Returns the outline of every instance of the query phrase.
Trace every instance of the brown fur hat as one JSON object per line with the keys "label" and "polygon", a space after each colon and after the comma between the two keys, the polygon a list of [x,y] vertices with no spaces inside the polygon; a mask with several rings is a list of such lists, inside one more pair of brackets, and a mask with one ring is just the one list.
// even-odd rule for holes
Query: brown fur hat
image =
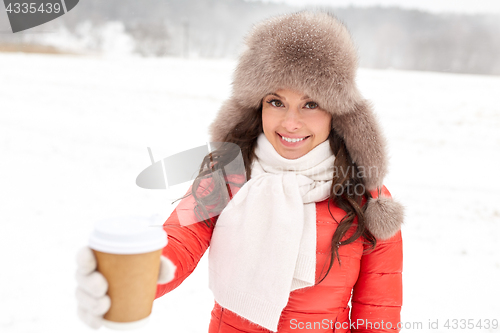
{"label": "brown fur hat", "polygon": [[[357,52],[346,27],[331,14],[324,12],[301,11],[296,13],[276,16],[257,24],[246,38],[246,48],[241,55],[233,77],[233,88],[232,95],[222,106],[216,118],[210,127],[211,140],[221,142],[232,129],[243,119],[243,115],[260,107],[262,99],[268,94],[282,88],[286,88],[302,92],[314,100],[323,109],[332,114],[332,126],[344,140],[351,157],[363,174],[366,188],[371,191],[381,187],[387,170],[386,144],[369,102],[362,97],[357,87],[355,78],[358,65]],[[373,236],[384,239],[399,231],[400,223],[392,223],[394,227],[388,229],[377,224],[375,229],[386,231]],[[402,217],[402,206],[391,200],[394,206],[387,211],[398,211],[397,217]],[[384,217],[376,216],[375,221],[382,221]],[[378,199],[371,199],[370,205]],[[385,206],[391,204],[384,202]]]}

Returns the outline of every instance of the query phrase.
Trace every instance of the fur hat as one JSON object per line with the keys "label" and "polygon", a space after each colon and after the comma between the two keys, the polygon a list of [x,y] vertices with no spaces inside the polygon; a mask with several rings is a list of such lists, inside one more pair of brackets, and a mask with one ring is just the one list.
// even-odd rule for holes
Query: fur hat
{"label": "fur hat", "polygon": [[[286,88],[302,92],[311,98],[332,115],[332,126],[339,135],[343,137],[350,156],[364,175],[364,180],[367,190],[372,191],[382,187],[384,177],[387,171],[386,141],[382,134],[369,102],[361,96],[355,81],[358,62],[356,49],[345,26],[329,13],[302,11],[295,13],[276,16],[257,24],[246,38],[246,48],[241,55],[233,77],[233,86],[232,95],[222,106],[216,118],[210,127],[211,141],[222,142],[226,136],[242,119],[243,115],[259,107],[262,100],[265,96],[281,88]],[[395,201],[384,198],[372,198],[369,203],[366,225],[375,237],[382,239],[389,238],[399,230],[403,219],[403,207]]]}

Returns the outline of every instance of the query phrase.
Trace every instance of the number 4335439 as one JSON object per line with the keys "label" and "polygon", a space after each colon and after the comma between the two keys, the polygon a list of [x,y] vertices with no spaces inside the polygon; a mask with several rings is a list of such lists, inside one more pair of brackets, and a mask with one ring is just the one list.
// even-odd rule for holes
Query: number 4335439
{"label": "number 4335439", "polygon": [[472,329],[476,328],[483,329],[496,329],[499,327],[497,319],[490,320],[490,319],[482,319],[477,320],[471,319],[465,320],[467,319],[449,319],[445,321],[444,327],[448,329]]}
{"label": "number 4335439", "polygon": [[5,10],[9,13],[16,13],[14,14],[22,13],[26,14],[27,13],[48,13],[46,14],[54,13],[58,14],[61,10],[61,5],[58,3],[43,3],[39,4],[33,3],[9,3]]}

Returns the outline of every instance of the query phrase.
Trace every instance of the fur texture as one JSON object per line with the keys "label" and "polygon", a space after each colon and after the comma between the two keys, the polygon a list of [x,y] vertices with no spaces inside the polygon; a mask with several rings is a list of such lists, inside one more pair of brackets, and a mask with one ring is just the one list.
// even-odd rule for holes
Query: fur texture
{"label": "fur texture", "polygon": [[[309,96],[323,109],[332,114],[332,126],[343,138],[350,155],[359,168],[363,176],[367,190],[371,191],[381,187],[387,171],[386,141],[382,134],[369,102],[362,97],[356,85],[356,74],[358,61],[356,49],[345,26],[329,13],[303,11],[295,13],[277,16],[264,21],[256,25],[245,40],[246,48],[241,55],[233,77],[233,85],[232,96],[224,102],[216,118],[209,128],[212,141],[224,141],[226,136],[243,118],[245,114],[259,110],[263,98],[268,94],[282,88],[286,88],[302,92]],[[394,221],[383,222],[383,218],[375,217],[372,226],[377,230],[386,230],[380,234],[386,235]],[[386,225],[380,228],[374,226],[379,222]],[[403,211],[401,206],[400,209],[391,209],[396,212]],[[403,216],[397,213],[393,218]],[[388,203],[384,201],[386,207]]]}
{"label": "fur texture", "polygon": [[404,219],[404,209],[401,204],[389,197],[381,196],[377,198],[372,198],[369,200],[365,214],[366,227],[377,239],[384,240],[391,238],[400,229]]}
{"label": "fur texture", "polygon": [[355,105],[354,112],[349,113],[332,117],[332,126],[344,140],[350,155],[354,162],[358,165],[360,173],[364,174],[365,186],[370,191],[382,186],[384,178],[387,172],[386,145],[386,141],[380,130],[371,107],[368,101],[364,100]]}
{"label": "fur texture", "polygon": [[234,78],[234,96],[243,106],[251,108],[258,107],[261,99],[267,94],[280,87],[289,87],[305,93],[318,102],[321,107],[336,115],[347,113],[352,111],[356,103],[362,99],[355,83],[355,78],[357,66],[357,54],[346,27],[327,13],[300,12],[295,14],[278,16],[258,24],[247,38],[246,43],[248,48],[241,57]]}

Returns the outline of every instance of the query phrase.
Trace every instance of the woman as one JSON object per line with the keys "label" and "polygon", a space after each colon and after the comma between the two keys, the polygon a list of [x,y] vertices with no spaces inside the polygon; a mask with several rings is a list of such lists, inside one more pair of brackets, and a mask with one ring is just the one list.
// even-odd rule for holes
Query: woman
{"label": "woman", "polygon": [[[169,238],[163,253],[162,271],[174,274],[168,283],[164,279],[158,284],[157,298],[178,286],[193,270],[209,245],[210,287],[216,299],[208,332],[389,332],[398,331],[402,301],[402,244],[400,228],[403,218],[403,208],[391,198],[383,183],[387,168],[385,142],[368,102],[363,99],[356,86],[357,55],[346,28],[328,13],[304,12],[274,17],[256,25],[246,40],[247,47],[240,58],[234,75],[232,96],[224,103],[211,128],[212,141],[234,143],[240,147],[248,181],[240,188],[233,186],[239,176],[218,173],[231,159],[222,147],[207,157],[191,193],[195,200],[183,200],[184,207],[194,201],[190,209],[204,222],[186,225],[175,211],[164,225]],[[214,207],[220,206],[220,198],[227,186],[231,199],[220,215],[211,214]],[[208,187],[210,194],[200,194],[199,189]]]}

